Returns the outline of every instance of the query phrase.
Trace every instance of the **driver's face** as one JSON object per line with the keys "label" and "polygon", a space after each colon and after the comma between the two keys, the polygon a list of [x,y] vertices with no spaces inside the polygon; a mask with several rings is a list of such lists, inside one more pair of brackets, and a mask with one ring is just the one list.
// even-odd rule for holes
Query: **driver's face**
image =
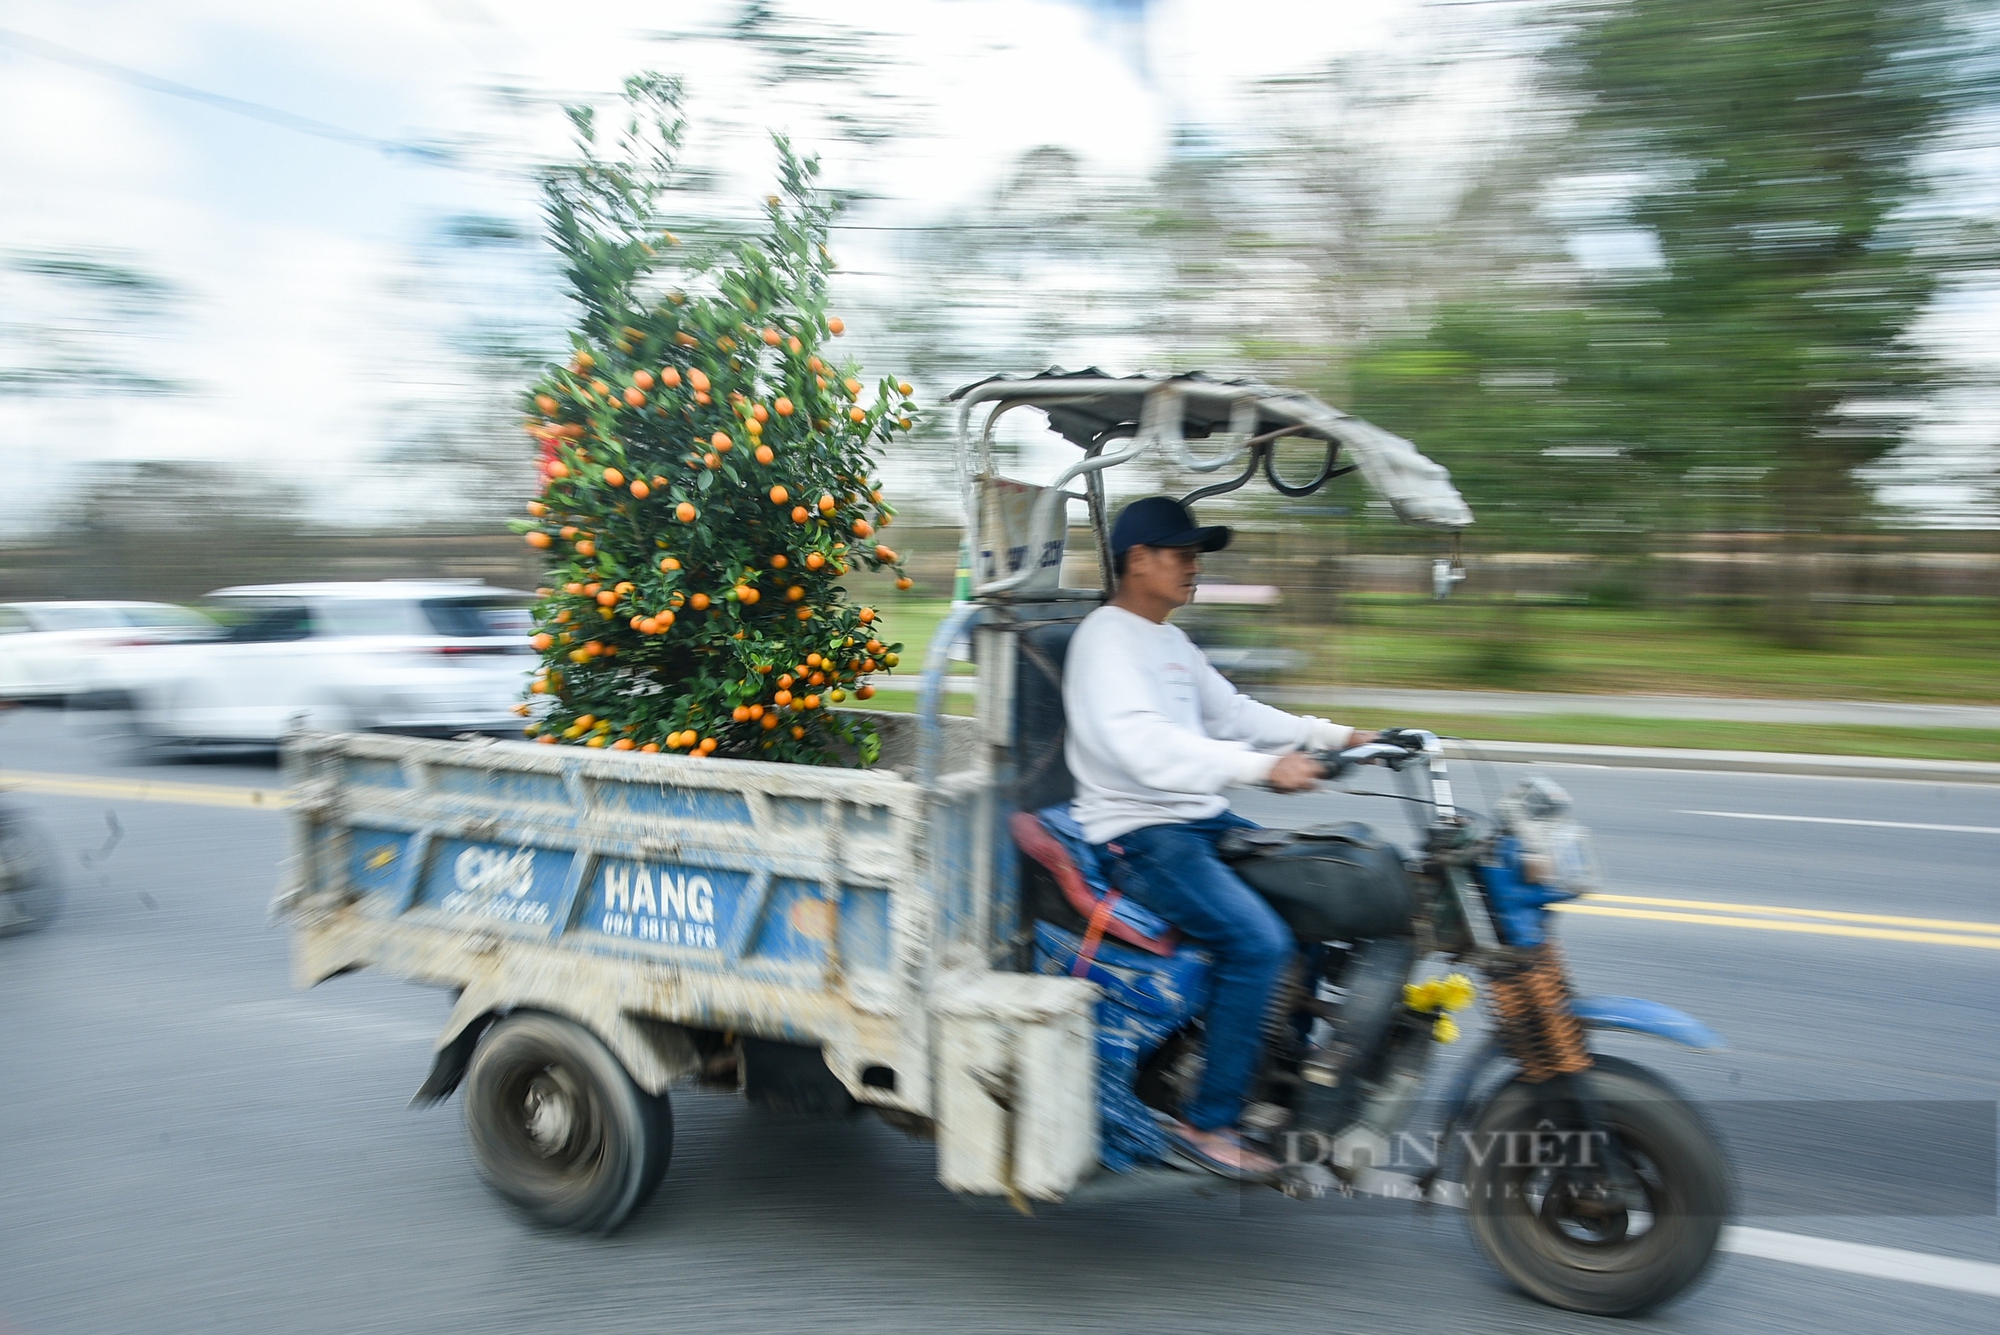
{"label": "driver's face", "polygon": [[1134,591],[1158,599],[1175,607],[1183,606],[1192,600],[1198,576],[1200,552],[1194,547],[1153,547],[1138,545],[1128,550],[1126,580],[1137,585]]}

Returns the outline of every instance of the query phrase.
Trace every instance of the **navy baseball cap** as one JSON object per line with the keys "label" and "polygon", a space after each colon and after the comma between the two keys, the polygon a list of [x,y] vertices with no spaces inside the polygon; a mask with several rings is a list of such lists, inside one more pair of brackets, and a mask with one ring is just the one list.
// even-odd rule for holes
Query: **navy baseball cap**
{"label": "navy baseball cap", "polygon": [[1134,545],[1169,548],[1193,547],[1205,552],[1217,551],[1227,546],[1231,539],[1231,530],[1224,526],[1197,527],[1188,509],[1178,501],[1166,496],[1140,498],[1128,504],[1117,517],[1111,532],[1110,546],[1114,555],[1121,555]]}

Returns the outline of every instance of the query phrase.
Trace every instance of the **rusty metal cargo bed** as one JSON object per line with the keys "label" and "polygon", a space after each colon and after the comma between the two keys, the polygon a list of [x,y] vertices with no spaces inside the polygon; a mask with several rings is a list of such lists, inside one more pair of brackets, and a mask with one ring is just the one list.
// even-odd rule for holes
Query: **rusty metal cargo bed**
{"label": "rusty metal cargo bed", "polygon": [[[927,1009],[922,1002],[938,969],[979,958],[973,822],[993,819],[977,768],[946,772],[928,792],[908,777],[916,761],[913,720],[883,714],[884,760],[871,770],[834,769],[491,742],[444,742],[355,734],[303,734],[290,745],[298,815],[291,873],[280,904],[293,921],[295,975],[302,986],[363,966],[461,992],[439,1051],[493,1009],[529,1005],[565,1013],[596,1029],[646,1088],[659,1091],[693,1061],[685,1039],[653,1022],[821,1046],[829,1067],[858,1100],[927,1115],[930,1110]],[[946,718],[944,754],[972,761],[971,722]]]}

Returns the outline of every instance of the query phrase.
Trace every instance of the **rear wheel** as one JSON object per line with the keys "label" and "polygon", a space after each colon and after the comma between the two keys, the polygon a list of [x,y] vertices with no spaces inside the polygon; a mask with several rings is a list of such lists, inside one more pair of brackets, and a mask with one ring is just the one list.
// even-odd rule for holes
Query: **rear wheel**
{"label": "rear wheel", "polygon": [[1600,1057],[1596,1066],[1573,1079],[1584,1082],[1615,1153],[1605,1154],[1601,1142],[1579,1131],[1576,1111],[1557,1081],[1541,1086],[1516,1082],[1491,1102],[1473,1133],[1467,1185],[1472,1232],[1484,1252],[1507,1277],[1536,1299],[1570,1310],[1601,1316],[1636,1315],[1678,1296],[1699,1280],[1712,1258],[1731,1207],[1731,1181],[1722,1149],[1692,1108],[1664,1083],[1631,1063]]}
{"label": "rear wheel", "polygon": [[519,1012],[498,1022],[483,1036],[472,1056],[465,1082],[466,1120],[474,1155],[489,1186],[539,1224],[585,1232],[609,1232],[649,1197],[667,1168],[672,1146],[672,1120],[668,1097],[649,1095],[635,1084],[617,1059],[592,1032],[567,1019],[540,1012]]}

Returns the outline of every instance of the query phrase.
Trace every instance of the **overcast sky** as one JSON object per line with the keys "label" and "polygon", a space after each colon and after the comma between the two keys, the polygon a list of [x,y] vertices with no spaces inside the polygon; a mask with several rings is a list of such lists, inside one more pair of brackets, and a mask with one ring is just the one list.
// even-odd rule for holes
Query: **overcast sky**
{"label": "overcast sky", "polygon": [[[879,196],[871,215],[915,220],[948,212],[988,188],[1025,149],[1060,144],[1105,174],[1139,173],[1158,163],[1179,123],[1225,134],[1244,81],[1316,68],[1335,55],[1423,45],[1452,11],[1400,0],[1151,0],[1144,52],[1135,52],[1127,16],[1141,0],[851,0],[839,21],[880,34],[885,59],[861,104],[904,118],[905,134],[868,151],[827,136],[824,83],[765,84],[769,69],[747,46],[713,39],[743,0],[603,0],[581,8],[533,0],[333,0],[312,6],[253,0],[0,0],[0,252],[81,252],[138,266],[175,286],[177,313],[164,321],[99,310],[83,331],[92,360],[189,387],[182,395],[141,398],[116,388],[62,398],[0,397],[0,459],[17,498],[54,499],[93,459],[209,458],[257,464],[314,489],[328,508],[366,506],[371,465],[421,411],[448,410],[471,390],[442,342],[465,311],[441,299],[416,263],[446,217],[483,212],[534,224],[536,201],[517,168],[526,159],[559,155],[568,134],[556,101],[601,96],[632,71],[654,68],[686,77],[698,140],[690,156],[724,174],[722,201],[739,192],[747,215],[765,192],[770,156],[761,128],[788,128],[826,157],[826,183]],[[0,275],[0,324],[71,319],[73,313],[34,307],[57,289]],[[315,121],[288,128],[143,86],[150,78]],[[398,144],[446,144],[462,166],[444,166],[395,149]],[[1989,349],[1993,332],[1975,320],[1967,339]]]}
{"label": "overcast sky", "polygon": [[[875,76],[918,130],[881,152],[814,138],[823,86],[770,89],[744,45],[699,40],[740,9],[740,0],[605,0],[579,8],[532,0],[342,0],[307,6],[252,0],[8,0],[0,8],[0,242],[7,252],[78,251],[126,261],[176,285],[180,315],[164,322],[111,318],[88,334],[102,359],[192,387],[186,395],[145,399],[114,391],[69,398],[0,398],[0,464],[30,496],[60,491],[83,460],[195,456],[257,462],[345,496],[350,472],[380,451],[412,394],[451,397],[438,322],[455,317],[412,288],[414,255],[444,217],[478,211],[533,221],[534,197],[502,164],[560,153],[568,130],[552,101],[604,93],[633,71],[653,67],[688,79],[697,129],[707,120],[794,129],[825,154],[828,184],[900,198],[899,216],[941,213],[977,194],[1027,148],[1062,144],[1107,173],[1141,172],[1159,159],[1176,121],[1226,117],[1231,91],[1244,80],[1309,67],[1334,54],[1405,39],[1414,5],[1400,0],[1161,0],[1152,7],[1145,79],[1135,63],[1119,0],[863,0],[840,7],[842,22],[881,33],[894,65]],[[150,89],[90,60],[305,118],[367,139],[457,145],[469,171],[276,125]],[[747,132],[739,140],[702,143],[694,156],[736,173],[747,213],[764,192],[769,148]],[[10,280],[10,321],[64,316],[29,305],[52,288]]]}

